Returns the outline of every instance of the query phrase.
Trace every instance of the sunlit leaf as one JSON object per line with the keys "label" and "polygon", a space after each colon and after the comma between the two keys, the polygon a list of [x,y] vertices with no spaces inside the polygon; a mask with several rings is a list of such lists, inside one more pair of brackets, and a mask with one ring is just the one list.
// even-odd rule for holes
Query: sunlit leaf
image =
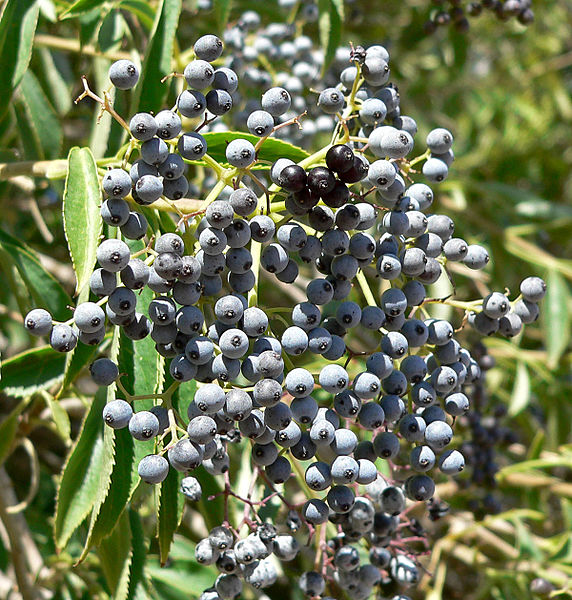
{"label": "sunlit leaf", "polygon": [[78,294],[89,281],[96,261],[96,254],[102,226],[102,221],[100,215],[100,206],[101,198],[98,175],[95,160],[89,148],[79,148],[75,147],[70,150],[68,158],[68,170],[64,194],[63,207],[64,228],[72,262],[76,275],[76,294]]}

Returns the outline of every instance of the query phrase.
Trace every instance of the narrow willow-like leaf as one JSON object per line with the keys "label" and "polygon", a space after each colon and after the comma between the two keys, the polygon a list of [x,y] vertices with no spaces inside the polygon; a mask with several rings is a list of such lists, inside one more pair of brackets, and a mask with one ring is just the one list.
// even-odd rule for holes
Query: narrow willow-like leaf
{"label": "narrow willow-like leaf", "polygon": [[516,372],[515,382],[514,383],[508,410],[509,415],[514,416],[520,413],[529,404],[530,398],[530,377],[527,368],[523,362],[518,362]]}
{"label": "narrow willow-like leaf", "polygon": [[[72,303],[71,299],[57,280],[43,267],[34,251],[21,242],[4,231],[0,229],[0,247],[9,257],[8,263],[12,261],[25,284],[29,295],[34,306],[44,308],[50,312],[55,319],[65,321],[70,317],[70,311],[65,307]],[[9,268],[11,264],[1,261],[0,268]]]}
{"label": "narrow willow-like leaf", "polygon": [[69,416],[67,412],[54,397],[47,393],[44,393],[44,397],[49,408],[56,428],[62,439],[67,445],[70,441],[70,433],[71,429]]}
{"label": "narrow willow-like leaf", "polygon": [[149,30],[151,30],[153,25],[155,14],[153,7],[145,0],[122,0],[119,5],[120,8],[127,10],[137,17],[142,25]]}
{"label": "narrow willow-like leaf", "polygon": [[190,380],[192,381],[182,383],[173,395],[173,404],[179,414],[186,418],[189,405],[193,402],[196,389],[196,380]]}
{"label": "narrow willow-like leaf", "polygon": [[319,22],[318,20],[320,42],[324,55],[323,72],[326,70],[333,58],[336,50],[340,43],[342,31],[343,15],[343,3],[338,0],[318,0],[319,14]]}
{"label": "narrow willow-like leaf", "polygon": [[36,134],[42,157],[48,159],[54,159],[59,158],[63,140],[63,132],[58,115],[50,103],[38,80],[32,71],[28,70],[24,75],[21,82],[18,97],[26,108],[26,113],[31,126]]}
{"label": "narrow willow-like leaf", "polygon": [[69,87],[58,65],[54,59],[54,54],[48,48],[39,48],[38,51],[41,62],[43,76],[47,84],[45,88],[55,109],[56,109],[60,117],[66,115],[73,105]]}
{"label": "narrow willow-like leaf", "polygon": [[182,474],[178,473],[175,469],[170,469],[168,476],[162,483],[160,487],[160,496],[157,521],[160,561],[162,566],[166,563],[174,534],[180,523],[182,518],[184,507],[184,496],[179,490]]}
{"label": "narrow willow-like leaf", "polygon": [[75,147],[70,150],[68,157],[68,171],[66,179],[63,203],[63,212],[64,228],[70,254],[76,277],[76,296],[87,285],[96,261],[96,253],[102,226],[100,214],[100,203],[101,199],[98,174],[95,160],[89,148],[81,148]]}
{"label": "narrow willow-like leaf", "polygon": [[134,444],[138,443],[133,440],[127,429],[105,432],[109,437],[113,436],[113,442],[115,458],[113,468],[109,482],[108,492],[102,503],[93,508],[89,532],[80,560],[84,560],[91,548],[99,543],[113,532],[119,518],[125,509],[129,500],[134,464]]}
{"label": "narrow willow-like leaf", "polygon": [[[80,343],[69,353],[66,354],[66,362],[63,382],[55,398],[58,399],[69,385],[81,371],[86,364],[91,361],[97,349],[97,346],[87,346]],[[78,305],[89,300],[90,292],[89,286],[85,286],[78,297]]]}
{"label": "narrow willow-like leaf", "polygon": [[84,368],[93,361],[98,350],[98,346],[90,346],[80,343],[79,343],[73,351],[66,355],[66,360],[64,376],[62,384],[56,396],[58,399],[63,393],[75,380]]}
{"label": "narrow willow-like leaf", "polygon": [[[201,466],[194,472],[194,476],[199,480],[202,490],[202,497],[198,504],[200,513],[202,514],[206,525],[209,530],[221,522],[224,518],[224,501],[222,496],[217,494],[221,491],[221,486],[219,480],[209,473]],[[218,495],[211,501],[207,500],[211,495]]]}
{"label": "narrow willow-like leaf", "polygon": [[[157,592],[156,596],[160,598],[166,598],[164,597],[187,599],[190,597],[197,597],[200,595],[200,591],[211,586],[213,581],[218,574],[215,568],[201,565],[195,561],[184,564],[184,570],[181,568],[176,569],[174,568],[164,569],[157,565],[151,565],[147,568]],[[190,585],[192,585],[192,590],[196,591],[196,595],[190,596]]]}
{"label": "narrow willow-like leaf", "polygon": [[102,570],[111,593],[111,597],[115,600],[125,600],[128,595],[131,563],[133,554],[132,543],[132,536],[129,517],[126,511],[124,512],[118,522],[111,536],[102,541],[99,547],[98,552],[101,563]]}
{"label": "narrow willow-like leaf", "polygon": [[[289,158],[295,162],[299,162],[309,156],[308,152],[294,145],[282,140],[274,138],[268,138],[263,144],[258,153],[258,158],[262,160],[273,162],[280,158]],[[223,164],[227,163],[226,158],[226,148],[229,142],[235,139],[246,139],[255,145],[260,140],[257,136],[247,133],[227,131],[229,132],[208,132],[203,135],[207,143],[208,150],[208,154],[218,162]]]}
{"label": "narrow willow-like leaf", "polygon": [[55,352],[49,345],[27,350],[4,361],[2,367],[2,379],[0,383],[0,389],[9,396],[20,398],[26,397],[37,391],[49,388],[63,378],[66,359],[65,355]]}
{"label": "narrow willow-like leaf", "polygon": [[[120,339],[119,360],[122,372],[126,374],[121,380],[128,393],[135,395],[142,395],[157,394],[163,392],[163,381],[164,359],[155,351],[155,344],[150,336],[138,341],[133,341],[122,334]],[[129,462],[130,472],[130,485],[127,497],[127,502],[141,483],[137,470],[138,463],[145,456],[154,451],[154,441],[150,440],[146,442],[138,441],[134,443],[130,435],[124,442],[126,456],[125,461]],[[156,402],[151,398],[133,400],[132,405],[134,411],[149,410]],[[147,287],[138,295],[138,307],[147,307],[154,296],[153,292]],[[131,251],[136,252],[145,246],[141,241],[130,242]],[[127,447],[131,442],[131,448]]]}
{"label": "narrow willow-like leaf", "polygon": [[229,19],[232,6],[232,0],[214,0],[214,10],[217,24],[219,31],[223,32]]}
{"label": "narrow willow-like leaf", "polygon": [[570,314],[569,310],[571,298],[569,287],[563,276],[556,269],[551,269],[546,280],[548,290],[542,304],[541,312],[544,331],[544,340],[547,348],[549,368],[555,368],[567,346],[570,338]]}
{"label": "narrow willow-like leaf", "polygon": [[92,10],[100,7],[105,4],[106,0],[77,0],[71,3],[71,5],[64,9],[59,16],[60,20],[68,18],[76,17]]}
{"label": "narrow willow-like leaf", "polygon": [[162,108],[169,88],[169,83],[161,83],[161,79],[166,75],[172,72],[172,60],[175,37],[182,5],[182,0],[161,0],[158,6],[155,21],[143,63],[141,76],[135,90],[131,114],[141,111],[157,111]]}
{"label": "narrow willow-like leaf", "polygon": [[18,428],[19,419],[20,415],[30,402],[30,399],[19,402],[7,416],[0,423],[0,466],[9,455],[12,449],[12,445],[14,441]]}
{"label": "narrow willow-like leaf", "polygon": [[146,574],[144,569],[147,556],[147,541],[143,529],[140,516],[135,510],[129,509],[128,512],[131,532],[132,546],[132,557],[130,573],[129,588],[127,598],[135,600],[142,600],[148,597],[147,591],[148,583]]}
{"label": "narrow willow-like leaf", "polygon": [[57,549],[64,549],[72,535],[88,516],[95,502],[101,482],[106,480],[105,474],[110,468],[111,457],[109,453],[109,448],[104,444],[103,433],[104,424],[102,418],[102,411],[106,401],[106,390],[100,390],[96,395],[84,420],[81,432],[72,448],[65,465],[60,481],[57,494],[56,514],[54,524],[54,537]]}
{"label": "narrow willow-like leaf", "polygon": [[[126,455],[124,465],[122,454],[118,454],[117,443],[117,436],[123,434],[131,437],[125,429],[117,431],[109,427],[104,427],[103,440],[105,451],[110,458],[109,469],[102,473],[102,479],[94,500],[88,532],[83,551],[77,562],[84,560],[90,548],[112,532],[127,502],[117,502],[116,498],[122,491],[121,481],[117,481],[117,487],[113,487],[113,475],[118,468],[122,470],[130,470],[130,464]],[[117,363],[120,339],[120,328],[115,326],[109,355],[110,359]],[[114,383],[106,388],[106,403],[114,400],[116,396],[116,384]],[[121,457],[118,461],[117,456]]]}
{"label": "narrow willow-like leaf", "polygon": [[8,0],[4,5],[0,20],[0,63],[2,67],[0,71],[0,94],[2,98],[0,105],[0,120],[5,116],[10,104],[10,100],[15,89],[18,85],[27,69],[31,58],[34,36],[37,24],[39,12],[39,2],[35,0]]}

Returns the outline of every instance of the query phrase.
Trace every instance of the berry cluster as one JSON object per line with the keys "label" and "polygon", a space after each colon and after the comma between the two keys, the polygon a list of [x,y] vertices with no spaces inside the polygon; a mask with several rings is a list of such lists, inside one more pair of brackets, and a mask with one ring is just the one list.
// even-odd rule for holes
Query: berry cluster
{"label": "berry cluster", "polygon": [[[288,511],[289,532],[245,514],[242,523],[223,522],[196,546],[196,559],[203,564],[216,564],[221,574],[202,600],[238,597],[244,581],[259,589],[273,584],[279,572],[271,557],[291,561],[303,545],[294,534],[303,531],[318,543],[320,570],[303,572],[298,585],[307,596],[323,596],[328,582],[364,599],[387,578],[406,587],[418,582],[419,572],[410,544],[424,536],[404,536],[404,528],[420,532],[406,511],[408,504],[432,501],[439,478],[460,474],[466,463],[453,438],[456,420],[470,409],[469,389],[482,378],[479,364],[457,338],[451,321],[429,318],[428,305],[445,302],[466,310],[466,319],[480,334],[514,335],[535,318],[546,286],[538,277],[525,279],[513,308],[506,295],[495,292],[473,303],[429,296],[427,286],[448,275],[447,264],[458,261],[470,269],[483,269],[490,258],[484,248],[454,236],[453,220],[431,211],[434,198],[430,185],[413,181],[418,163],[428,183],[443,182],[453,161],[453,136],[447,129],[433,129],[426,137],[427,152],[410,160],[418,127],[412,118],[400,115],[398,90],[389,83],[389,53],[381,46],[351,49],[351,62],[336,86],[323,85],[315,106],[335,121],[332,142],[298,163],[284,156],[270,165],[268,182],[253,167],[264,167],[257,154],[267,139],[285,124],[276,121],[290,110],[292,97],[286,87],[269,87],[247,118],[247,128],[260,142],[238,137],[227,143],[225,167],[212,159],[196,118],[209,122],[230,112],[239,79],[232,69],[211,65],[221,57],[223,42],[211,34],[195,42],[195,58],[183,72],[188,88],[179,94],[175,110],[135,114],[127,127],[141,158],[112,168],[103,175],[101,216],[112,236],[100,243],[90,287],[94,300],[78,304],[69,323],[54,323],[48,311],[36,308],[24,318],[26,327],[32,334],[49,336],[53,349],[69,353],[77,343],[100,344],[110,323],[132,341],[151,336],[157,352],[166,359],[175,385],[198,386],[186,415],[160,402],[150,410],[133,412],[129,397],[112,399],[104,408],[103,420],[110,428],[127,428],[135,440],[156,440],[156,452],[140,460],[139,476],[150,485],[163,482],[171,468],[186,474],[180,490],[193,502],[201,498],[201,482],[189,474],[201,465],[208,473],[225,478],[224,500],[235,497],[253,511],[257,504],[232,491],[232,445],[249,450],[253,470]],[[125,240],[147,237],[146,207],[162,199],[176,211],[189,190],[186,169],[212,167],[218,179],[198,211],[180,215],[180,232],[151,236],[146,249],[134,256]],[[262,275],[305,291],[305,298],[293,306],[265,306],[258,283]],[[100,357],[90,367],[96,384],[121,388],[118,364]],[[110,68],[110,79],[118,89],[130,89],[138,82],[137,66],[121,60]],[[286,497],[283,485],[295,475],[301,502]],[[137,292],[148,287],[156,296],[142,307]],[[435,501],[429,505],[433,517],[443,510]],[[359,546],[368,548],[367,561]]]}
{"label": "berry cluster", "polygon": [[470,27],[469,18],[479,17],[485,10],[493,13],[498,20],[503,21],[515,19],[522,25],[526,26],[534,22],[534,13],[532,9],[532,0],[483,0],[471,1],[465,4],[458,0],[431,0],[436,7],[433,15],[425,24],[425,33],[432,34],[441,26],[451,25],[459,32],[464,33],[468,31]]}

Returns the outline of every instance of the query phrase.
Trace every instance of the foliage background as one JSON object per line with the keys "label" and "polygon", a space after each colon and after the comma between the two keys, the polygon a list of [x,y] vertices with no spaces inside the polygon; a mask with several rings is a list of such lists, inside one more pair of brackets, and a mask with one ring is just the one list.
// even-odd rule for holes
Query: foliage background
{"label": "foliage background", "polygon": [[[503,513],[477,522],[467,508],[473,490],[441,489],[455,510],[434,529],[439,538],[419,598],[532,598],[527,585],[539,573],[553,581],[563,597],[571,597],[567,582],[572,570],[572,487],[570,322],[572,266],[571,144],[572,134],[572,2],[535,1],[536,22],[527,28],[512,22],[502,24],[487,13],[471,21],[471,31],[463,36],[446,27],[428,38],[422,28],[433,6],[423,0],[356,1],[345,5],[343,39],[357,44],[382,43],[392,52],[392,78],[400,87],[402,111],[418,120],[420,137],[437,125],[454,131],[456,160],[449,180],[438,188],[436,208],[453,216],[458,234],[489,247],[494,260],[484,276],[460,280],[460,295],[475,297],[485,288],[514,290],[523,277],[534,272],[550,284],[539,326],[530,326],[516,341],[485,340],[498,365],[487,376],[494,402],[509,406],[507,422],[519,440],[501,452],[497,496],[503,499]],[[0,347],[3,362],[0,399],[0,597],[20,597],[10,590],[15,573],[23,572],[30,589],[21,588],[22,596],[65,598],[190,598],[212,582],[212,571],[195,565],[191,549],[200,534],[195,516],[187,510],[165,569],[159,567],[160,544],[155,537],[154,498],[136,489],[131,508],[122,512],[116,528],[74,570],[70,569],[80,556],[88,529],[79,505],[77,515],[63,515],[78,522],[65,549],[57,553],[53,535],[56,492],[62,468],[87,410],[103,401],[81,376],[62,390],[63,358],[42,350],[22,329],[22,315],[35,305],[50,272],[63,286],[51,300],[65,317],[65,292],[72,295],[75,281],[64,236],[61,211],[66,159],[71,146],[90,146],[97,160],[117,152],[121,131],[105,115],[98,126],[93,103],[73,104],[85,73],[98,91],[104,88],[111,60],[135,52],[146,58],[148,75],[140,105],[158,103],[170,88],[157,84],[158,78],[170,71],[171,43],[177,63],[184,65],[185,52],[202,32],[219,32],[226,15],[232,23],[244,9],[257,8],[268,21],[283,13],[275,2],[223,1],[197,19],[195,3],[184,0],[78,0],[4,1],[0,32],[0,204]],[[283,581],[270,591],[270,597],[296,597],[297,591]],[[276,304],[274,287],[263,282],[262,301]],[[94,447],[87,444],[78,476],[94,456]],[[128,114],[126,95],[115,104],[120,113]],[[304,31],[318,39],[320,26],[311,24]],[[22,512],[9,512],[9,505],[22,501]],[[322,24],[322,35],[339,35]]]}

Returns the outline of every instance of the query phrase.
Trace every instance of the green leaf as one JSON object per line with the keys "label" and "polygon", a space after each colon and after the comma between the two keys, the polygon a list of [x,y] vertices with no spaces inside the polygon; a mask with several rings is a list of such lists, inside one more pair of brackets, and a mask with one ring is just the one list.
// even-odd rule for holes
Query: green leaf
{"label": "green leaf", "polygon": [[59,17],[61,21],[62,20],[68,18],[76,17],[85,13],[93,9],[98,8],[105,4],[106,0],[76,0],[69,7],[62,11]]}
{"label": "green leaf", "polygon": [[22,156],[27,160],[40,160],[42,157],[42,152],[37,133],[31,125],[26,109],[22,102],[16,102],[14,105],[14,110],[16,118],[20,141],[22,146]]}
{"label": "green leaf", "polygon": [[119,48],[123,39],[125,32],[127,28],[123,17],[119,11],[114,9],[109,12],[104,18],[101,24],[98,34],[98,44],[102,52],[107,52]]}
{"label": "green leaf", "polygon": [[[150,336],[138,341],[131,340],[122,334],[120,340],[120,345],[118,361],[121,372],[126,374],[122,379],[122,383],[129,394],[136,395],[157,394],[163,392],[163,382],[164,360],[155,350],[155,345]],[[146,455],[154,452],[154,440],[143,442],[137,441],[130,450],[124,448],[124,452],[128,453],[125,462],[129,462],[130,470],[130,485],[127,500],[131,498],[136,488],[142,483],[137,471],[138,462]],[[155,404],[153,398],[135,399],[132,403],[133,411],[148,410]],[[139,295],[138,302],[142,306],[148,306],[155,294],[147,287]],[[138,241],[130,243],[131,250],[134,252],[144,247],[142,242]],[[126,437],[125,446],[130,441]],[[118,445],[121,440],[118,435]]]}
{"label": "green leaf", "polygon": [[96,261],[96,253],[102,226],[100,214],[100,201],[101,197],[96,164],[90,149],[74,147],[70,151],[68,158],[68,171],[65,184],[63,203],[63,216],[65,233],[76,277],[76,296],[84,287],[88,283]]}
{"label": "green leaf", "polygon": [[60,116],[67,115],[73,104],[69,87],[58,65],[54,59],[53,53],[48,48],[37,48],[41,61],[43,75],[47,84],[45,88],[50,96],[50,100]]}
{"label": "green leaf", "polygon": [[[279,139],[273,138],[268,138],[261,147],[258,153],[258,158],[262,160],[273,162],[280,158],[289,158],[295,162],[299,162],[309,156],[308,152],[294,145]],[[255,145],[260,139],[256,136],[247,133],[227,131],[229,132],[208,132],[203,134],[208,146],[208,154],[218,162],[222,164],[227,164],[226,159],[226,148],[229,142],[235,139],[246,139]]]}
{"label": "green leaf", "polygon": [[66,359],[64,376],[62,384],[56,396],[56,399],[60,397],[70,384],[74,382],[86,365],[90,364],[98,350],[98,346],[92,346],[79,343],[74,350],[66,355]]}
{"label": "green leaf", "polygon": [[179,491],[181,481],[183,476],[174,469],[170,469],[167,478],[161,483],[158,513],[158,521],[157,526],[160,556],[160,561],[162,566],[166,563],[174,534],[182,519],[184,508],[184,495]]}
{"label": "green leaf", "polygon": [[187,417],[189,405],[193,402],[196,389],[196,380],[191,380],[191,381],[183,383],[179,386],[173,395],[172,403],[174,407],[183,418]]}
{"label": "green leaf", "polygon": [[67,412],[51,394],[45,392],[44,396],[46,403],[52,414],[52,418],[58,432],[65,443],[70,442],[70,433],[71,429],[69,416]]}
{"label": "green leaf", "polygon": [[[90,346],[80,343],[69,353],[67,353],[66,358],[64,377],[61,387],[56,395],[57,400],[69,385],[79,374],[88,362],[90,362],[97,350],[97,346]],[[89,300],[90,292],[89,286],[85,286],[80,294],[78,298],[78,304],[85,302]]]}
{"label": "green leaf", "polygon": [[544,339],[548,355],[547,361],[549,368],[554,369],[557,365],[568,344],[570,337],[570,310],[571,294],[567,283],[563,276],[554,269],[550,269],[547,278],[547,292],[542,304],[541,314],[544,332]]}
{"label": "green leaf", "polygon": [[111,593],[111,597],[115,600],[123,600],[127,598],[129,587],[129,581],[133,550],[132,549],[132,536],[128,512],[124,512],[118,522],[111,536],[101,542],[98,550],[98,554],[100,558],[102,570]]}
{"label": "green leaf", "polygon": [[41,264],[33,250],[0,228],[0,251],[3,250],[7,256],[7,261],[0,262],[0,267],[9,267],[10,261],[14,264],[25,284],[31,301],[35,306],[47,309],[56,320],[65,321],[70,317],[70,313],[66,306],[72,304],[72,300],[59,283]]}
{"label": "green leaf", "polygon": [[0,466],[9,455],[12,449],[12,445],[18,430],[19,416],[31,401],[29,400],[19,402],[0,424]]}
{"label": "green leaf", "polygon": [[161,84],[161,78],[172,72],[172,60],[175,37],[182,5],[182,0],[161,0],[158,7],[153,28],[142,67],[141,77],[135,89],[131,114],[142,111],[157,111],[161,109],[164,103],[169,87],[169,83]]}
{"label": "green leaf", "polygon": [[509,404],[508,414],[513,417],[526,408],[530,401],[530,393],[531,389],[530,382],[530,377],[527,368],[523,362],[519,361],[517,365],[515,380]]}
{"label": "green leaf", "polygon": [[105,473],[110,469],[111,457],[109,453],[109,447],[104,444],[102,412],[106,402],[106,389],[101,389],[96,395],[86,416],[80,433],[67,459],[60,481],[57,496],[56,512],[54,526],[54,538],[57,548],[62,549],[67,545],[71,536],[87,517],[92,509],[102,482],[106,480]]}
{"label": "green leaf", "polygon": [[128,595],[127,597],[131,599],[139,599],[148,597],[146,591],[147,581],[144,569],[147,556],[147,541],[145,537],[139,514],[134,510],[128,510],[132,539],[132,557]]}
{"label": "green leaf", "polygon": [[37,138],[42,157],[48,159],[59,158],[63,140],[63,133],[59,118],[43,90],[38,80],[32,71],[28,70],[24,75],[20,85],[18,97],[24,106],[31,126]]}
{"label": "green leaf", "polygon": [[147,0],[122,0],[119,5],[119,8],[127,10],[137,17],[143,26],[149,30],[152,29],[155,16],[155,12],[152,6],[150,6]]}
{"label": "green leaf", "polygon": [[187,600],[190,598],[198,598],[202,590],[212,586],[213,582],[217,575],[216,569],[193,562],[185,564],[185,570],[172,568],[166,569],[162,568],[158,565],[150,565],[147,569],[157,590],[157,597],[162,598],[175,598],[183,600]]}
{"label": "green leaf", "polygon": [[232,0],[214,0],[214,11],[217,24],[219,31],[224,31],[229,19],[232,6]]}
{"label": "green leaf", "polygon": [[[102,474],[102,478],[94,500],[88,532],[83,551],[79,558],[78,563],[84,560],[92,546],[97,544],[112,532],[126,504],[126,500],[117,502],[117,498],[125,488],[129,489],[129,483],[121,485],[123,482],[116,477],[117,489],[113,486],[113,475],[118,470],[123,473],[127,468],[129,479],[130,469],[130,464],[127,460],[127,454],[123,463],[123,456],[117,447],[117,438],[124,434],[131,438],[127,430],[115,430],[106,426],[104,430],[103,439],[104,446],[110,459],[109,469]],[[119,349],[120,329],[117,325],[114,329],[113,338],[109,355],[110,359],[117,363]],[[106,389],[106,402],[114,400],[116,396],[116,384],[114,383]],[[116,460],[118,455],[121,460]]]}
{"label": "green leaf", "polygon": [[114,431],[109,428],[111,433],[105,432],[110,437],[113,432],[113,442],[110,438],[109,443],[113,443],[113,448],[115,457],[113,467],[108,484],[107,494],[93,508],[89,532],[79,561],[84,560],[91,548],[99,543],[113,532],[119,518],[124,511],[130,498],[133,468],[137,466],[134,462],[134,444],[136,444],[127,429]]}
{"label": "green leaf", "polygon": [[[220,523],[224,518],[224,500],[222,496],[217,494],[221,491],[221,485],[219,480],[205,470],[202,465],[193,473],[201,484],[202,492],[202,497],[198,504],[199,510],[204,519],[206,525],[209,530]],[[218,495],[212,500],[207,500],[211,495]]]}
{"label": "green leaf", "polygon": [[0,63],[2,67],[0,71],[0,94],[2,98],[0,109],[0,120],[4,117],[10,105],[10,100],[15,89],[18,85],[27,69],[31,58],[34,36],[37,24],[39,12],[39,3],[35,0],[9,0],[5,3],[0,20]]}
{"label": "green leaf", "polygon": [[2,367],[2,379],[0,383],[0,388],[7,395],[18,398],[26,397],[37,391],[47,389],[63,378],[66,360],[65,355],[54,351],[49,345],[27,350],[4,361]]}
{"label": "green leaf", "polygon": [[322,69],[324,73],[333,58],[341,40],[343,17],[343,0],[318,0],[319,14],[319,21],[318,21],[320,41],[321,46],[324,53],[324,61]]}

